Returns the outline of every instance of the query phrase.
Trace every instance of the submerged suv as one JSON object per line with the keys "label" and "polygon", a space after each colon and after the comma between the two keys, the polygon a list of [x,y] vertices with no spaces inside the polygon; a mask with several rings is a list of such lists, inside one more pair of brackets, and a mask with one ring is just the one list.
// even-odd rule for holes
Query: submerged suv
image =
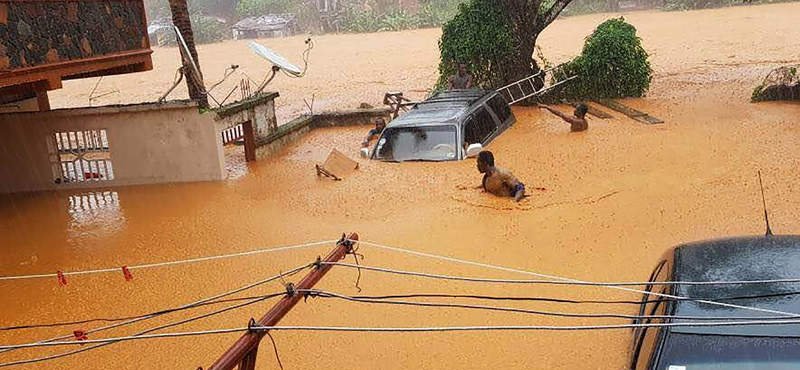
{"label": "submerged suv", "polygon": [[475,156],[496,137],[512,125],[516,120],[509,106],[502,96],[495,91],[473,90],[455,90],[437,93],[425,101],[416,104],[409,112],[388,124],[371,154],[372,159],[397,162],[410,161],[450,161]]}
{"label": "submerged suv", "polygon": [[[630,370],[781,370],[800,369],[800,324],[772,325],[669,327],[642,327],[635,329]],[[773,280],[790,279],[800,275],[800,236],[768,236],[722,239],[688,244],[676,247],[658,264],[649,281],[704,282]],[[753,284],[678,285],[674,286],[652,285],[647,287],[640,309],[640,316],[682,316],[684,319],[649,319],[635,320],[636,324],[710,322],[719,321],[738,322],[762,318],[758,320],[797,319],[787,316],[708,304],[697,300],[706,300],[796,314],[800,314],[800,283],[783,281]],[[692,299],[665,299],[651,292],[691,298]]]}

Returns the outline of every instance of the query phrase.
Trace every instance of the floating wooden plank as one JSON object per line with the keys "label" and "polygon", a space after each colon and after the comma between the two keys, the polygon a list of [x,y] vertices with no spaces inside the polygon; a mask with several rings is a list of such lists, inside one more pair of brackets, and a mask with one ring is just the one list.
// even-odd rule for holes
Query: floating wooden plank
{"label": "floating wooden plank", "polygon": [[[613,116],[604,111],[601,110],[588,104],[585,105],[589,108],[588,109],[587,113],[598,118],[603,119],[609,119],[613,118]],[[575,102],[571,103],[570,104],[570,105],[576,108],[581,103]]]}
{"label": "floating wooden plank", "polygon": [[624,114],[629,117],[640,122],[648,124],[659,124],[664,123],[664,121],[655,117],[653,117],[645,113],[626,106],[621,103],[617,101],[611,100],[598,100],[594,102]]}
{"label": "floating wooden plank", "polygon": [[359,165],[358,163],[352,160],[342,153],[334,149],[323,165],[316,165],[317,175],[322,175],[333,178],[335,180],[340,181],[347,175],[358,169]]}

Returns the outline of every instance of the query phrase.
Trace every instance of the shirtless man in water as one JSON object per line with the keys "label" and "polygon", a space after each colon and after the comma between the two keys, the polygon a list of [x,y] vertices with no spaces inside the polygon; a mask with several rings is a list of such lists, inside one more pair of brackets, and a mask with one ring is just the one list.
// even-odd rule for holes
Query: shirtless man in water
{"label": "shirtless man in water", "polygon": [[569,116],[555,109],[545,105],[540,104],[536,105],[540,108],[545,109],[557,116],[561,118],[565,121],[571,125],[571,132],[582,132],[588,130],[588,122],[585,117],[588,111],[588,107],[584,104],[579,104],[576,108],[574,112],[574,116]]}
{"label": "shirtless man in water", "polygon": [[493,153],[489,151],[484,151],[479,154],[477,161],[477,166],[480,173],[484,174],[481,187],[486,191],[494,195],[502,197],[513,197],[515,202],[519,202],[525,195],[525,185],[518,180],[513,174],[506,170],[495,166]]}

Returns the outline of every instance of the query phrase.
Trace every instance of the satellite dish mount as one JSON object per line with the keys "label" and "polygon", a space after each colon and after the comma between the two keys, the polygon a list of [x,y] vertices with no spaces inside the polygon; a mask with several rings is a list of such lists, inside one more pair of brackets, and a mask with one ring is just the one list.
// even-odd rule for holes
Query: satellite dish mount
{"label": "satellite dish mount", "polygon": [[[208,94],[204,87],[203,79],[196,62],[192,56],[186,43],[181,33],[177,27],[173,26],[176,36],[176,40],[180,51],[182,62],[182,66],[178,68],[174,82],[170,89],[159,98],[158,103],[163,103],[167,97],[181,82],[185,75],[189,81],[194,81],[196,87],[203,96],[207,96]],[[190,80],[189,76],[193,77]]]}

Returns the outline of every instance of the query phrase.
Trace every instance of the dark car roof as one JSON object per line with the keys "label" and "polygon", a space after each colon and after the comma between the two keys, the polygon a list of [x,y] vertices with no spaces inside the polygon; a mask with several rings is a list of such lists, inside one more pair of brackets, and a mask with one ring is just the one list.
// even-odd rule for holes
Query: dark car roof
{"label": "dark car roof", "polygon": [[435,94],[424,102],[433,102],[445,100],[459,100],[467,102],[471,104],[479,100],[486,95],[494,93],[494,91],[483,90],[477,89],[471,89],[467,90],[451,90],[439,92]]}
{"label": "dark car roof", "polygon": [[386,127],[412,127],[451,125],[458,123],[460,117],[468,111],[470,107],[485,97],[495,93],[494,91],[474,90],[454,90],[437,93],[428,99],[415,105],[408,113],[390,122]]}
{"label": "dark car roof", "polygon": [[[746,237],[712,240],[681,245],[675,249],[674,278],[678,281],[743,281],[789,279],[800,277],[800,236],[770,236],[766,237]],[[715,300],[738,305],[800,314],[800,294],[790,294],[800,291],[800,283],[767,283],[769,284],[678,286],[674,292],[677,296]],[[800,325],[762,325],[758,326],[715,327],[685,327],[673,328],[674,333],[782,336],[800,335]],[[777,314],[759,312],[751,310],[731,308],[688,301],[678,301],[675,312],[676,316],[752,317],[781,316]],[[731,297],[750,297],[743,299],[723,299]]]}

